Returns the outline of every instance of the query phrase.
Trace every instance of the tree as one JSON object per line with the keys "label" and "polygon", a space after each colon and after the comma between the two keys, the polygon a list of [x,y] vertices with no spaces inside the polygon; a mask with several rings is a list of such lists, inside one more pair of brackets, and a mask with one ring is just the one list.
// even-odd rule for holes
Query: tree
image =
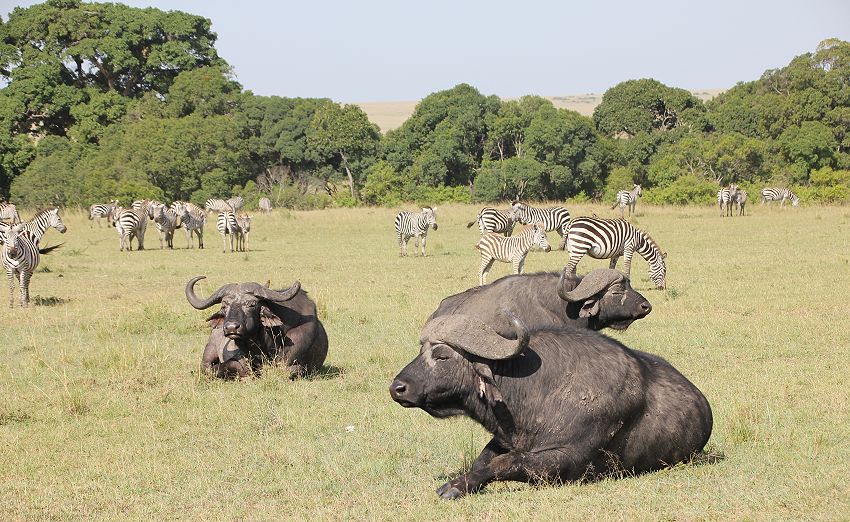
{"label": "tree", "polygon": [[377,152],[380,139],[380,130],[376,125],[371,123],[365,113],[356,105],[339,106],[333,103],[315,112],[307,131],[308,147],[320,158],[332,161],[338,160],[347,175],[352,199],[356,201],[355,182],[351,169],[353,162],[363,167],[364,160],[373,160]]}
{"label": "tree", "polygon": [[598,130],[609,137],[623,133],[629,136],[634,136],[642,132],[651,132],[655,130],[670,130],[680,126],[686,126],[694,130],[703,130],[706,122],[701,116],[705,109],[703,103],[689,92],[683,89],[669,87],[653,79],[627,80],[606,91],[601,102],[594,111],[593,119]]}

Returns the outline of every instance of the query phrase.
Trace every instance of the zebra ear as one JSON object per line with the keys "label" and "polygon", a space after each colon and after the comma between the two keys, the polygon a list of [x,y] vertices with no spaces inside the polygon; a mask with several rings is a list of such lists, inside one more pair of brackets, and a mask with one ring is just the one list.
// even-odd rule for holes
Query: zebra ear
{"label": "zebra ear", "polygon": [[661,259],[666,259],[667,255],[667,252],[663,252],[661,256],[663,258]]}

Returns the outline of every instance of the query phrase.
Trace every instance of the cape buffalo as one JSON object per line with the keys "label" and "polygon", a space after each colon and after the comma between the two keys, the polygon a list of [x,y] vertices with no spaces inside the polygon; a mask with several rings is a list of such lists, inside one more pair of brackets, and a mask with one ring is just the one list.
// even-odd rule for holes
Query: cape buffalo
{"label": "cape buffalo", "polygon": [[220,378],[247,377],[252,370],[258,372],[266,360],[285,366],[293,377],[306,375],[320,369],[327,355],[328,339],[323,326],[317,317],[316,306],[297,281],[288,289],[276,291],[256,283],[229,283],[219,288],[208,299],[200,299],[194,292],[194,284],[206,276],[196,276],[186,284],[185,292],[188,302],[195,308],[201,310],[221,302],[223,308],[208,318],[212,330],[204,351],[201,364],[204,370]]}
{"label": "cape buffalo", "polygon": [[432,318],[421,331],[421,353],[396,376],[389,389],[392,398],[404,407],[418,407],[438,418],[461,415],[470,416],[494,435],[469,470],[436,490],[440,498],[451,499],[475,492],[493,480],[541,481],[593,479],[617,473],[640,473],[683,462],[703,448],[712,432],[712,414],[707,400],[693,384],[660,357],[635,351],[606,336],[569,324],[553,328],[529,329],[515,316],[506,313],[515,330],[509,339],[497,333],[490,326],[469,315],[458,314]]}
{"label": "cape buffalo", "polygon": [[431,315],[430,319],[444,315],[462,313],[474,315],[494,328],[502,335],[510,335],[514,329],[501,312],[504,303],[511,302],[521,320],[528,327],[556,326],[571,320],[586,328],[597,330],[607,327],[623,331],[634,321],[648,315],[652,308],[649,302],[639,293],[632,288],[627,278],[620,271],[609,269],[596,269],[582,278],[571,278],[562,273],[559,279],[558,273],[542,273],[506,276],[488,285],[477,287],[443,299],[436,311]]}

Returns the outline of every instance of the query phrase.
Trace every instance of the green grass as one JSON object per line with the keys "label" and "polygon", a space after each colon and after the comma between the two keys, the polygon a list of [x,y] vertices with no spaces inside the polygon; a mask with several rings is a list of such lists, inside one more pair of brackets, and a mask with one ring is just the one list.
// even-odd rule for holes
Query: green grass
{"label": "green grass", "polygon": [[[392,377],[418,353],[418,330],[442,298],[477,284],[477,230],[464,227],[478,210],[470,205],[438,208],[439,231],[429,233],[427,258],[399,258],[392,225],[395,209],[366,209],[256,214],[248,253],[222,254],[220,236],[208,226],[205,250],[184,250],[185,239],[179,230],[174,251],[160,251],[156,230],[148,230],[146,252],[120,253],[114,229],[92,227],[82,214],[64,214],[69,233],[48,232],[46,243],[67,242],[44,259],[31,284],[32,307],[5,309],[0,320],[0,519],[228,519],[241,518],[466,519],[846,519],[850,510],[850,398],[847,375],[850,368],[850,210],[843,208],[766,209],[752,204],[752,216],[723,219],[715,208],[656,208],[639,205],[634,221],[668,251],[668,292],[652,291],[644,260],[633,263],[633,284],[653,302],[653,314],[616,336],[629,346],[664,356],[698,386],[709,399],[716,418],[709,448],[725,457],[719,462],[592,484],[535,487],[516,483],[492,484],[481,493],[450,503],[439,501],[433,491],[471,461],[489,438],[487,432],[466,418],[439,421],[418,410],[403,409],[390,400],[387,389]],[[211,381],[196,371],[208,331],[203,319],[211,313],[192,310],[182,294],[187,279],[200,273],[209,276],[197,286],[204,296],[225,282],[270,280],[279,289],[297,279],[316,301],[331,340],[326,371],[316,379],[290,381],[282,371],[270,370],[261,378],[240,382]],[[563,252],[529,254],[526,271],[557,270],[567,262]],[[602,207],[570,206],[573,215],[615,215]],[[581,273],[608,262],[586,259],[578,265]],[[510,272],[509,264],[495,265],[490,281]]]}

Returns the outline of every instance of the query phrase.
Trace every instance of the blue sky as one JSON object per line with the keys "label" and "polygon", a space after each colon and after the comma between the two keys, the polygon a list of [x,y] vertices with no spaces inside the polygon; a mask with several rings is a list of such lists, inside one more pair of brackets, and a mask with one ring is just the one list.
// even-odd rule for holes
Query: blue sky
{"label": "blue sky", "polygon": [[[639,1],[441,0],[416,2],[381,0],[340,1],[124,0],[126,5],[155,7],[165,10],[180,10],[209,17],[218,36],[217,50],[234,68],[239,83],[256,94],[331,98],[340,102],[414,100],[465,81],[484,93],[507,97],[534,94],[552,96],[592,92],[601,93],[624,80],[651,77],[671,86],[693,89],[728,88],[737,82],[757,79],[765,69],[784,66],[796,55],[813,51],[821,40],[834,37],[850,41],[850,0],[767,1],[717,0],[711,2],[665,1]],[[26,6],[39,2],[0,0],[0,12],[5,20],[14,6]]]}

